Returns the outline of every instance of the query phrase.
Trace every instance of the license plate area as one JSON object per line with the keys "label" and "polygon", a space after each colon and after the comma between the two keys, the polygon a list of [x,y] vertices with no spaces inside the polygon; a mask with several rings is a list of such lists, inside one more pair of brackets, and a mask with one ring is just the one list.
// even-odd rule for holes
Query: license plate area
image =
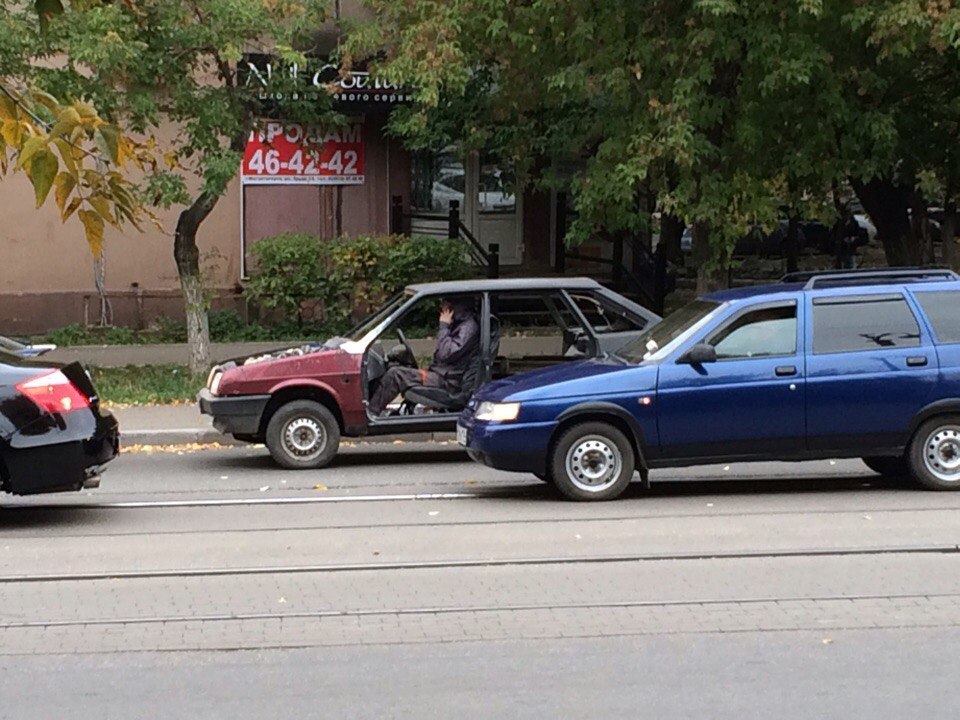
{"label": "license plate area", "polygon": [[461,445],[467,445],[467,428],[463,426],[458,424],[456,431],[457,442]]}

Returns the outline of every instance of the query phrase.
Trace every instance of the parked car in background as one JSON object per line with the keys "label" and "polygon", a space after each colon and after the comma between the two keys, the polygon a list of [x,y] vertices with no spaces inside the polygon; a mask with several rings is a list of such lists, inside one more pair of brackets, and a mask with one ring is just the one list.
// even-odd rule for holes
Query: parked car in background
{"label": "parked car in background", "polygon": [[461,416],[457,435],[473,459],[498,469],[532,473],[554,484],[567,498],[602,501],[620,496],[638,470],[644,479],[655,468],[722,462],[856,457],[881,474],[909,476],[928,489],[960,490],[960,277],[948,270],[839,271],[788,275],[780,284],[717,292],[694,301],[610,356],[502,379],[479,389]]}
{"label": "parked car in background", "polygon": [[119,453],[119,433],[117,421],[110,413],[102,409],[95,389],[87,373],[78,363],[64,364],[24,359],[0,350],[0,486],[5,492],[21,495],[76,490],[98,486],[100,471]]}
{"label": "parked car in background", "polygon": [[23,340],[16,340],[8,337],[0,336],[0,351],[6,352],[12,354],[22,357],[28,358],[41,356],[58,348],[55,344],[33,344]]}
{"label": "parked car in background", "polygon": [[[213,416],[214,427],[243,441],[265,442],[277,464],[291,469],[325,466],[337,453],[341,436],[356,436],[453,431],[457,417],[476,388],[487,380],[506,378],[526,370],[566,364],[607,354],[636,339],[660,320],[654,313],[586,278],[520,278],[432,283],[407,287],[345,337],[230,361],[214,367],[198,399],[201,412]],[[480,326],[480,349],[458,392],[446,392],[439,388],[410,389],[386,417],[371,417],[366,408],[372,386],[380,381],[391,366],[423,367],[418,358],[432,356],[440,299],[472,304]]]}

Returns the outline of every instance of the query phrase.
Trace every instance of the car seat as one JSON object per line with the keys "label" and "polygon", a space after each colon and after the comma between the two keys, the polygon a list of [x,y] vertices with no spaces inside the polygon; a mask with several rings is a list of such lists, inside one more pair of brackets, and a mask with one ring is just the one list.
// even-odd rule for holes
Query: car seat
{"label": "car seat", "polygon": [[[418,404],[438,412],[456,412],[465,408],[473,394],[484,381],[484,365],[482,353],[478,353],[473,363],[464,373],[459,390],[450,390],[445,388],[416,386],[408,389],[403,393],[403,397],[406,402],[414,405]],[[500,336],[500,322],[495,316],[490,317],[490,357],[495,358],[499,352]]]}

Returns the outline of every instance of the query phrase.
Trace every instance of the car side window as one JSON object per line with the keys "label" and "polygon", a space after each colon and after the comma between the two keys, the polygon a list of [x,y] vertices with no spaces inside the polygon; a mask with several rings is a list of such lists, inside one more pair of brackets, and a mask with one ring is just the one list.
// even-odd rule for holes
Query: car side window
{"label": "car side window", "polygon": [[915,296],[932,327],[937,339],[940,344],[955,344],[960,343],[960,292],[954,291],[946,292],[936,291],[934,292],[916,292]]}
{"label": "car side window", "polygon": [[589,337],[562,294],[557,292],[504,291],[490,294],[491,314],[499,323],[501,338],[499,363],[495,369],[495,376],[502,376],[584,357],[585,353],[577,347],[577,340],[582,336]]}
{"label": "car side window", "polygon": [[840,296],[832,298],[816,298],[813,304],[813,350],[815,354],[838,353],[920,346],[920,330],[916,318],[901,294],[873,296]]}
{"label": "car side window", "polygon": [[718,360],[787,356],[795,355],[797,349],[797,309],[795,304],[761,308],[739,315],[709,338],[708,342],[716,348]]}
{"label": "car side window", "polygon": [[570,291],[569,295],[593,329],[598,335],[602,334],[626,332],[635,332],[643,330],[648,323],[645,319],[632,316],[628,312],[595,293],[587,291]]}

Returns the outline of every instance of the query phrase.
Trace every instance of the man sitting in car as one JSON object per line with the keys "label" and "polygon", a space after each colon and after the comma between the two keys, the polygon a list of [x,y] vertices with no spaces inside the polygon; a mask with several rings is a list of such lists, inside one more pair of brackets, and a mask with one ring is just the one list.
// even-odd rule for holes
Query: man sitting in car
{"label": "man sitting in car", "polygon": [[428,369],[422,369],[398,366],[391,367],[380,380],[368,403],[368,411],[375,417],[383,415],[389,403],[399,394],[415,386],[440,387],[455,393],[460,390],[464,374],[475,361],[480,349],[480,326],[473,300],[460,298],[446,299],[441,300],[438,331],[433,361]]}

